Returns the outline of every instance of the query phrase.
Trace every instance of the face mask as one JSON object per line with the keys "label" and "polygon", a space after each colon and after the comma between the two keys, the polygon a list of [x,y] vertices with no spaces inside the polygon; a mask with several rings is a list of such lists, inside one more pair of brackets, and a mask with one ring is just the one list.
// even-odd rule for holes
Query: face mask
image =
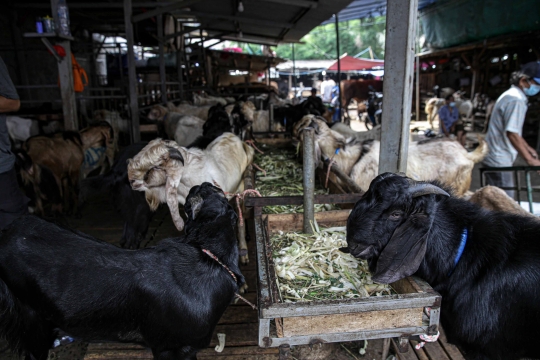
{"label": "face mask", "polygon": [[540,85],[532,84],[530,84],[530,87],[524,90],[525,95],[530,96],[534,96],[540,92]]}
{"label": "face mask", "polygon": [[451,107],[455,107],[455,102],[450,102],[449,106]]}

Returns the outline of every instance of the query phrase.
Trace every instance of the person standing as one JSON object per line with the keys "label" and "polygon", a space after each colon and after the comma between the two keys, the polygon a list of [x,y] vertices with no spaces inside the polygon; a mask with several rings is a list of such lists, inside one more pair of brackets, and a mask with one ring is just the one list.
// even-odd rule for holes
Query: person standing
{"label": "person standing", "polygon": [[459,111],[456,106],[453,95],[447,95],[445,99],[445,104],[440,108],[438,112],[441,130],[447,138],[452,134],[456,135],[458,142],[463,146],[465,146],[465,134],[464,127],[462,123],[459,118]]}
{"label": "person standing", "polygon": [[333,80],[328,78],[328,76],[324,76],[324,80],[321,84],[321,89],[320,89],[323,102],[328,103],[330,103],[332,99],[332,90],[336,84]]}
{"label": "person standing", "polygon": [[[482,164],[487,167],[508,167],[512,166],[518,154],[526,161],[529,166],[540,166],[540,162],[537,152],[522,138],[522,130],[528,105],[527,96],[535,96],[540,90],[540,62],[531,62],[524,65],[522,69],[511,74],[511,87],[497,99],[489,122],[486,140],[489,150],[488,154]],[[511,187],[515,186],[512,172],[495,172],[485,172],[487,184],[502,187]],[[510,197],[514,198],[515,190],[505,190]]]}
{"label": "person standing", "polygon": [[15,156],[11,151],[11,145],[8,132],[6,120],[6,113],[18,111],[20,107],[20,103],[18,95],[9,75],[8,71],[1,57],[0,58],[0,229],[3,229],[13,221],[23,214],[27,213],[27,206],[28,200],[21,191],[17,182],[15,167]]}

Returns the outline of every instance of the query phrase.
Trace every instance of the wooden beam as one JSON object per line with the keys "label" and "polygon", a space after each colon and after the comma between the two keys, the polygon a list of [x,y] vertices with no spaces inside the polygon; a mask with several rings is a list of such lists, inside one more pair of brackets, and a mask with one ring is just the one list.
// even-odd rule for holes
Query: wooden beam
{"label": "wooden beam", "polygon": [[62,101],[64,120],[64,129],[66,130],[79,131],[76,104],[75,94],[73,86],[73,74],[71,54],[70,41],[64,40],[56,43],[64,48],[66,55],[58,64],[59,78]]}
{"label": "wooden beam", "polygon": [[414,44],[417,26],[417,16],[418,0],[389,0],[387,6],[386,27],[385,62],[385,74],[383,90],[383,98],[386,99],[382,116],[382,124],[379,166],[379,173],[390,172],[406,172],[410,129],[413,76]]}
{"label": "wooden beam", "polygon": [[318,3],[314,1],[306,0],[261,0],[267,2],[283,4],[296,6],[308,8],[316,8],[318,7]]}
{"label": "wooden beam", "polygon": [[131,138],[134,143],[140,141],[140,129],[139,114],[137,92],[137,79],[135,65],[134,43],[133,24],[131,20],[132,16],[132,4],[131,0],[124,0],[124,15],[125,31],[127,43],[128,84],[129,105],[131,116]]}
{"label": "wooden beam", "polygon": [[160,15],[171,12],[171,11],[190,6],[200,1],[201,0],[185,0],[181,2],[177,2],[149,11],[145,12],[145,13],[133,16],[132,20],[134,23]]}
{"label": "wooden beam", "polygon": [[183,11],[181,12],[175,12],[175,15],[189,15],[194,16],[201,19],[213,19],[233,21],[248,24],[257,25],[262,27],[266,26],[269,27],[288,28],[292,28],[294,25],[294,23],[284,22],[278,22],[250,17],[244,17],[228,15],[220,14],[209,13],[194,11]]}
{"label": "wooden beam", "polygon": [[[120,2],[115,3],[99,2],[91,2],[85,3],[69,2],[69,8],[72,9],[122,9],[124,5]],[[132,8],[158,8],[178,3],[164,2],[136,2],[132,3]],[[12,7],[17,8],[47,9],[51,9],[49,5],[45,3],[20,3],[11,5]]]}

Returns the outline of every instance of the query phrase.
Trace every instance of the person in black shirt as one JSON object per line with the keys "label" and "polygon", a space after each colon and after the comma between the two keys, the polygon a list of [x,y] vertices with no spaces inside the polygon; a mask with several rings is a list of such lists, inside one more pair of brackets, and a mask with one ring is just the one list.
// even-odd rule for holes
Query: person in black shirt
{"label": "person in black shirt", "polygon": [[4,228],[17,218],[27,212],[27,206],[28,200],[23,194],[18,185],[14,166],[15,160],[15,156],[12,152],[6,121],[6,113],[18,111],[20,104],[19,98],[15,88],[11,80],[7,69],[1,57],[0,59],[0,229]]}

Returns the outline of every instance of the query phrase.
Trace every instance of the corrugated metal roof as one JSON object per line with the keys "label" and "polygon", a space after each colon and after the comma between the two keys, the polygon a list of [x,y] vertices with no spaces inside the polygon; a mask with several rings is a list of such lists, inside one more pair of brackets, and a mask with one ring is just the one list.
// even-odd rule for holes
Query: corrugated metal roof
{"label": "corrugated metal roof", "polygon": [[[381,16],[386,14],[386,8],[387,0],[355,0],[344,9],[338,13],[339,21],[343,21],[352,20],[371,17]],[[422,9],[436,2],[438,0],[418,0],[418,8]],[[334,21],[332,17],[323,23],[324,24],[330,23]]]}

